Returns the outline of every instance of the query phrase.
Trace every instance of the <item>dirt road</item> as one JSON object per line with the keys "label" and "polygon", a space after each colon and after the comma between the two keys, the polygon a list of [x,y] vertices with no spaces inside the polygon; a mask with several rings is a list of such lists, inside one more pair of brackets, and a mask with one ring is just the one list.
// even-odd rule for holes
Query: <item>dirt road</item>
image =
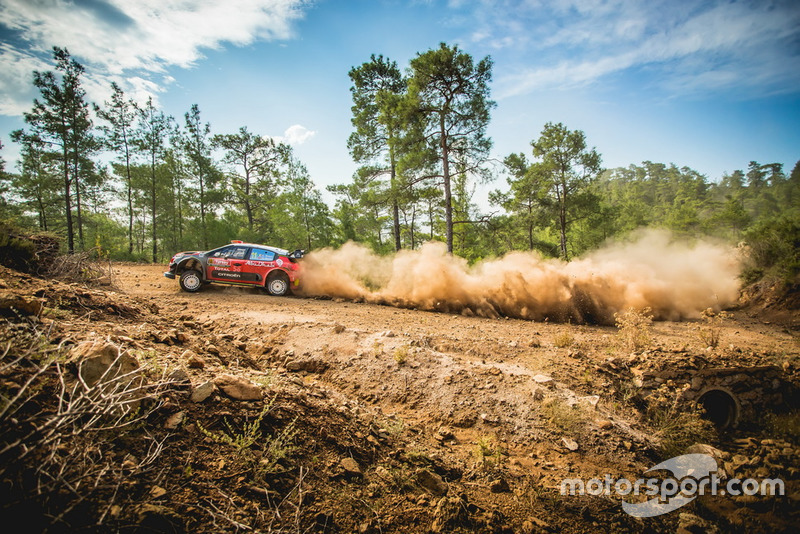
{"label": "dirt road", "polygon": [[[658,460],[662,437],[644,422],[637,395],[644,372],[672,367],[737,367],[776,366],[795,376],[800,353],[795,332],[739,311],[715,324],[720,344],[710,349],[699,332],[704,322],[655,322],[647,346],[633,354],[623,347],[616,328],[462,316],[331,299],[268,296],[263,290],[211,285],[196,294],[181,293],[177,283],[163,277],[164,266],[121,264],[114,267],[115,283],[126,293],[145,300],[190,325],[203,325],[211,334],[193,337],[168,349],[177,362],[188,348],[208,362],[202,372],[209,376],[232,371],[257,379],[295,381],[319,395],[381,422],[381,434],[403,433],[413,453],[455,467],[480,487],[478,502],[491,504],[519,523],[532,505],[529,484],[554,495],[564,477],[638,477]],[[716,437],[715,445],[724,448],[748,433],[741,430]],[[492,478],[512,480],[510,494],[488,489]],[[628,529],[617,508],[600,522],[619,521],[618,528]],[[764,518],[745,515],[739,523],[753,526]],[[220,355],[221,344],[232,347],[227,356]]]}

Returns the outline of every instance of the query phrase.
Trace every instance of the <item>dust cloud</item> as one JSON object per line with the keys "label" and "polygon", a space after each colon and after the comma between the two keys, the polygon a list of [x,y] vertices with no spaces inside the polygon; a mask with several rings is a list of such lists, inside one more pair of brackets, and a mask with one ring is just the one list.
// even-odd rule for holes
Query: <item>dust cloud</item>
{"label": "dust cloud", "polygon": [[691,243],[675,240],[668,231],[640,231],[632,241],[612,244],[570,262],[543,258],[535,252],[512,252],[498,259],[485,260],[471,266],[464,259],[447,254],[444,243],[431,242],[414,251],[403,250],[391,256],[378,256],[362,245],[348,243],[337,249],[321,249],[308,253],[303,262],[303,295],[338,298],[410,308],[495,318],[502,316],[540,321],[606,324],[614,324],[614,313],[630,308],[641,309],[649,307],[657,320],[678,320],[697,317],[707,308],[722,309],[736,303],[739,287],[739,259],[732,248],[704,241]]}

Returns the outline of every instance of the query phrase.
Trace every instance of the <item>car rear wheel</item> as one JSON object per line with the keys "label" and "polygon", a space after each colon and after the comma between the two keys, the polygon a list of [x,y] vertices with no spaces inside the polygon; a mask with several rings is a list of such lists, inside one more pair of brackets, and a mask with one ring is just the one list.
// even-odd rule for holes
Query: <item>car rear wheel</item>
{"label": "car rear wheel", "polygon": [[269,276],[266,285],[267,291],[274,296],[283,296],[288,294],[290,286],[289,280],[286,274],[282,273],[277,273]]}
{"label": "car rear wheel", "polygon": [[181,274],[179,283],[181,288],[185,291],[190,292],[197,292],[202,286],[202,278],[200,272],[193,270],[187,270]]}

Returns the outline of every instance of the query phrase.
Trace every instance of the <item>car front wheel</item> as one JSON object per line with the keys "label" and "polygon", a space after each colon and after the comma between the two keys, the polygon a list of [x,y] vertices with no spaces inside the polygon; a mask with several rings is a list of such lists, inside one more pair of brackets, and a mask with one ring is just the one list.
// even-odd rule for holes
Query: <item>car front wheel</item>
{"label": "car front wheel", "polygon": [[196,292],[202,287],[202,278],[200,273],[195,270],[187,270],[181,274],[179,283],[181,288],[185,291],[190,292]]}
{"label": "car front wheel", "polygon": [[266,286],[269,293],[274,296],[285,296],[289,291],[290,286],[288,277],[283,272],[269,277]]}

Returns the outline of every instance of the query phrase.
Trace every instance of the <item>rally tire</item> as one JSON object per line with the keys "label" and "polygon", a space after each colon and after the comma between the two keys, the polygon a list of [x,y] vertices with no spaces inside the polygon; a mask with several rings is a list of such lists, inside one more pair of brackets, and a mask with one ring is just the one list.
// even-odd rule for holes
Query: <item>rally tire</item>
{"label": "rally tire", "polygon": [[288,277],[284,272],[279,272],[270,275],[267,280],[266,287],[268,293],[274,296],[284,296],[288,294],[290,290],[290,282]]}
{"label": "rally tire", "polygon": [[187,270],[181,273],[179,282],[181,289],[187,292],[195,292],[199,291],[203,284],[201,273],[197,270],[191,269],[192,270]]}

